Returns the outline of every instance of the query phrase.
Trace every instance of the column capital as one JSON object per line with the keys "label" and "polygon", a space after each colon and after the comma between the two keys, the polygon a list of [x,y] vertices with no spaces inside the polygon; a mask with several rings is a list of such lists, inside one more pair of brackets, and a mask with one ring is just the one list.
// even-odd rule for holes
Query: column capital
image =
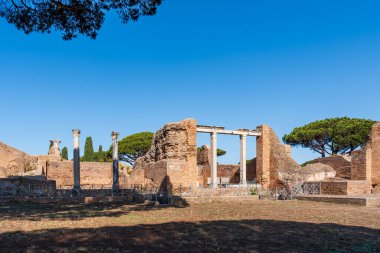
{"label": "column capital", "polygon": [[247,135],[248,134],[241,134],[240,137],[242,139],[246,139]]}
{"label": "column capital", "polygon": [[113,140],[117,140],[118,139],[119,133],[117,131],[113,131],[111,135]]}
{"label": "column capital", "polygon": [[53,144],[57,144],[61,143],[61,140],[53,139],[52,140],[48,140]]}
{"label": "column capital", "polygon": [[72,132],[74,137],[79,137],[81,132],[80,129],[73,129]]}

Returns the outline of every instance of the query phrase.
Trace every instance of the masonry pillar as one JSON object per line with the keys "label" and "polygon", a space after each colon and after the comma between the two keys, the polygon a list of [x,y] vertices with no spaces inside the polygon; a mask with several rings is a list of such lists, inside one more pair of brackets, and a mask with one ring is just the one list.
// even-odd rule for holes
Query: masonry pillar
{"label": "masonry pillar", "polygon": [[260,125],[262,126],[258,126],[256,130],[260,132],[261,134],[256,140],[256,172],[257,182],[260,183],[263,188],[264,189],[268,189],[270,184],[270,127],[266,125]]}
{"label": "masonry pillar", "polygon": [[112,131],[112,136],[113,154],[113,182],[112,189],[114,190],[118,190],[119,188],[119,169],[118,144],[118,139],[119,133],[114,131],[113,133]]}
{"label": "masonry pillar", "polygon": [[214,132],[210,134],[211,136],[211,182],[212,188],[218,188],[217,175],[217,134],[218,133]]}
{"label": "masonry pillar", "polygon": [[371,137],[371,148],[372,146],[371,155],[372,159],[371,164],[371,172],[370,170],[371,176],[370,175],[371,181],[371,183],[373,187],[380,187],[380,122],[377,123],[372,126]]}
{"label": "masonry pillar", "polygon": [[247,186],[246,173],[246,135],[240,135],[240,184],[245,186],[246,184]]}
{"label": "masonry pillar", "polygon": [[80,130],[78,129],[74,129],[72,130],[73,134],[74,147],[73,154],[73,168],[74,178],[74,182],[73,191],[72,189],[73,194],[79,195],[80,193],[80,159],[79,144]]}

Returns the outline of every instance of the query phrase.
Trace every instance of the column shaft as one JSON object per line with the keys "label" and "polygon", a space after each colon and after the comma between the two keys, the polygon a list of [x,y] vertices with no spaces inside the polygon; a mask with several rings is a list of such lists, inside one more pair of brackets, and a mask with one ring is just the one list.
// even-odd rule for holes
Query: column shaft
{"label": "column shaft", "polygon": [[80,130],[78,129],[74,129],[73,132],[74,149],[73,150],[73,171],[74,183],[73,190],[75,190],[77,194],[81,187],[80,186],[80,157],[79,142]]}
{"label": "column shaft", "polygon": [[118,147],[118,139],[117,139],[119,134],[117,132],[113,132],[112,134],[113,148],[113,187],[112,185],[113,190],[118,190],[119,188],[119,166]]}
{"label": "column shaft", "polygon": [[241,185],[245,185],[247,184],[246,175],[246,136],[244,135],[240,135],[240,183]]}
{"label": "column shaft", "polygon": [[212,188],[218,188],[217,175],[217,134],[218,133],[215,132],[211,133],[211,182]]}

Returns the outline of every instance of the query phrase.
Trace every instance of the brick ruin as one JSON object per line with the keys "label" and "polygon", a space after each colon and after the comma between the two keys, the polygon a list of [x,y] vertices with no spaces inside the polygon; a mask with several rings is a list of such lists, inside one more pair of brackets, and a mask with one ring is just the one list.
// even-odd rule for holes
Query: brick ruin
{"label": "brick ruin", "polygon": [[[212,185],[212,151],[208,145],[202,147],[197,154],[196,135],[196,131],[209,132],[208,127],[203,126],[199,127],[194,119],[188,119],[177,123],[168,123],[154,135],[151,148],[146,155],[137,160],[132,173],[127,179],[128,184],[136,184],[167,188],[168,186],[173,187],[194,187],[198,186],[207,187]],[[323,180],[327,176],[336,176],[331,167],[321,164],[317,166],[309,166],[310,170],[305,170],[299,166],[291,156],[291,150],[289,146],[283,144],[271,128],[267,125],[263,125],[250,132],[257,137],[257,142],[256,149],[257,157],[247,164],[245,170],[242,170],[241,165],[227,165],[219,164],[216,169],[217,171],[216,179],[218,184],[241,184],[241,171],[245,172],[248,184],[253,183],[258,183],[265,189],[273,188],[278,186],[289,187],[308,181],[317,180]],[[234,131],[225,130],[218,127],[217,130],[222,133],[244,134],[250,130],[241,129]]]}
{"label": "brick ruin", "polygon": [[[216,141],[215,132],[210,132],[211,137],[211,146],[205,145],[197,153],[197,131],[206,131],[210,127],[198,126],[194,119],[187,119],[180,122],[169,123],[155,133],[150,150],[136,161],[133,171],[130,175],[124,175],[123,185],[138,185],[158,187],[166,191],[170,187],[202,187],[207,188],[213,185],[213,181],[219,184],[234,184],[246,187],[257,183],[264,189],[273,189],[277,187],[292,187],[308,182],[321,182],[322,194],[355,195],[380,192],[380,123],[375,124],[372,129],[370,141],[360,150],[353,152],[351,156],[336,156],[316,159],[305,167],[301,167],[291,156],[291,150],[288,145],[284,145],[271,128],[266,125],[259,126],[254,130],[241,129],[230,131],[219,127],[215,127],[219,133],[231,133],[237,135],[253,135],[256,139],[256,157],[247,164],[235,164],[230,165],[218,164],[213,159],[213,149],[216,150]],[[54,180],[57,186],[73,186],[73,161],[63,161],[59,154],[59,141],[52,140],[53,144],[48,155],[31,156],[0,142],[0,177],[4,178],[16,175],[43,175],[48,180]],[[112,186],[113,182],[112,163],[81,162],[80,173],[81,185],[104,186]],[[240,137],[241,147],[245,149],[244,138]],[[216,163],[216,175],[212,180],[213,168]],[[242,152],[240,161],[245,161],[245,156]],[[242,172],[246,181],[242,183]]]}
{"label": "brick ruin", "polygon": [[[9,182],[17,181],[16,179],[21,176],[31,181],[35,180],[36,182],[41,181],[41,175],[44,180],[55,181],[55,185],[58,187],[68,187],[73,185],[73,162],[64,160],[61,158],[58,144],[59,140],[52,140],[53,145],[49,150],[48,155],[37,155],[33,156],[0,142],[0,178],[7,178]],[[112,186],[112,163],[88,162],[81,162],[81,181],[82,185],[101,186]]]}
{"label": "brick ruin", "polygon": [[151,148],[146,155],[137,159],[131,176],[127,180],[130,185],[139,184],[159,187],[165,190],[168,186],[175,187],[182,185],[196,187],[198,178],[197,161],[196,130],[196,121],[192,119],[188,119],[177,123],[169,123],[155,133],[153,139]]}
{"label": "brick ruin", "polygon": [[311,162],[315,163],[316,162],[326,164],[332,167],[337,172],[336,177],[322,182],[322,192],[326,194],[343,195],[356,195],[374,193],[380,193],[380,123],[373,124],[369,140],[362,149],[352,152],[351,156],[345,155],[336,155],[325,158],[318,158]]}

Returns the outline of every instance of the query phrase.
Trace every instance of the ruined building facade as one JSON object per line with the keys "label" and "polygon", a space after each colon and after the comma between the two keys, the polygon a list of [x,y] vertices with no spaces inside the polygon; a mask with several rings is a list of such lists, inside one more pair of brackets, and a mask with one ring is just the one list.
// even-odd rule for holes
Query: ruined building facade
{"label": "ruined building facade", "polygon": [[[301,185],[306,182],[320,182],[323,194],[343,194],[348,195],[367,194],[373,192],[380,192],[380,123],[376,123],[372,128],[370,140],[362,149],[354,152],[348,157],[333,157],[318,159],[305,167],[301,167],[291,156],[291,151],[289,145],[284,145],[272,129],[266,125],[259,126],[254,130],[248,130],[256,139],[256,157],[244,166],[217,164],[216,177],[218,184],[242,184],[241,173],[244,172],[247,184],[258,183],[264,189],[273,189],[277,187],[284,187],[288,188]],[[157,187],[163,189],[183,187],[209,187],[212,172],[213,164],[210,149],[207,145],[197,152],[197,123],[195,119],[187,119],[180,122],[169,123],[155,133],[150,150],[136,161],[133,172],[120,178],[120,185],[137,185]],[[73,182],[73,162],[63,160],[59,155],[58,141],[53,140],[54,144],[50,150],[48,155],[32,156],[4,144],[0,142],[0,177],[8,177],[14,175],[28,175],[32,172],[36,175],[43,175],[49,180],[55,180],[57,186],[71,186]],[[102,163],[82,162],[80,176],[82,185],[101,186],[112,186],[112,163]],[[245,129],[239,129],[233,133],[244,133]],[[228,132],[229,131],[218,128],[221,132]]]}

